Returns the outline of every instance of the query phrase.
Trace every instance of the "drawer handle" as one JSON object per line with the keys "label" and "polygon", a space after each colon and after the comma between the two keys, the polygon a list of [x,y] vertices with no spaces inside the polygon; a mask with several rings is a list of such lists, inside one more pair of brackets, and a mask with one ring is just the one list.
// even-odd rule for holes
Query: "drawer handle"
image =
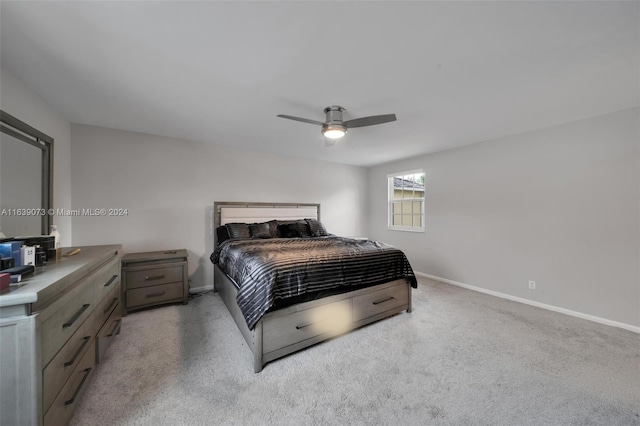
{"label": "drawer handle", "polygon": [[308,322],[310,323],[306,323],[299,325],[297,325],[296,328],[297,329],[299,330],[310,326],[314,324],[316,324],[316,322]]}
{"label": "drawer handle", "polygon": [[389,297],[372,302],[375,305],[377,305],[391,300],[395,298],[393,296],[389,296]]}
{"label": "drawer handle", "polygon": [[117,279],[118,275],[114,275],[106,282],[108,283],[104,284],[104,287],[108,287],[110,285]]}
{"label": "drawer handle", "polygon": [[157,280],[165,278],[165,275],[158,275],[154,276],[147,276],[145,277],[145,281],[148,281]]}
{"label": "drawer handle", "polygon": [[84,304],[73,317],[63,324],[63,328],[66,328],[71,326],[90,306],[90,304]]}
{"label": "drawer handle", "polygon": [[107,309],[103,311],[103,314],[105,314],[110,311],[117,302],[118,300],[118,298],[113,298],[111,303],[110,304],[107,308]]}
{"label": "drawer handle", "polygon": [[75,400],[78,396],[84,384],[92,369],[93,368],[89,368],[84,370],[85,374],[83,378],[75,392],[70,400],[65,401],[65,406],[68,405],[73,404]]}
{"label": "drawer handle", "polygon": [[145,298],[149,298],[162,296],[162,295],[166,294],[166,291],[162,291],[164,292],[149,294],[145,295]]}
{"label": "drawer handle", "polygon": [[122,320],[120,319],[118,319],[115,323],[115,325],[112,330],[106,337],[111,337],[115,334],[118,327]]}
{"label": "drawer handle", "polygon": [[174,250],[172,251],[167,251],[163,253],[165,254],[175,254],[178,252]]}
{"label": "drawer handle", "polygon": [[86,336],[82,339],[84,340],[83,342],[74,355],[71,360],[64,363],[64,367],[67,367],[73,365],[83,350],[86,345],[87,345],[91,338],[91,336]]}

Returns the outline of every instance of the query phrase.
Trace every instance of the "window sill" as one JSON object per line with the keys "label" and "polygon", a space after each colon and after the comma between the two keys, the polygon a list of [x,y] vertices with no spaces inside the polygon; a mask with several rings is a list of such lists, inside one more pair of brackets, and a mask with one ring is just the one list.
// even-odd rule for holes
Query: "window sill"
{"label": "window sill", "polygon": [[386,228],[391,231],[413,232],[416,233],[423,233],[425,232],[425,228],[407,228],[391,227]]}

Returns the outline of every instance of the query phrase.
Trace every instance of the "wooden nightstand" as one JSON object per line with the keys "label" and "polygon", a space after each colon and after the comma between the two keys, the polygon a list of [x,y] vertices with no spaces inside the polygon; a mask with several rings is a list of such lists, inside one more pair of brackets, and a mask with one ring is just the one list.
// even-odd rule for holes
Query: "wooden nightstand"
{"label": "wooden nightstand", "polygon": [[187,249],[136,253],[128,253],[122,257],[122,299],[124,301],[123,316],[130,311],[163,304],[181,302],[187,305],[189,293]]}

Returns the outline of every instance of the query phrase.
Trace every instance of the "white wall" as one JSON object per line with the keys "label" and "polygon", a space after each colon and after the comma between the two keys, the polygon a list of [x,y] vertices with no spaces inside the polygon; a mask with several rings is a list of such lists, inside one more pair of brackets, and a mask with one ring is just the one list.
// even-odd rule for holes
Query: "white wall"
{"label": "white wall", "polygon": [[[549,128],[374,167],[369,170],[370,236],[397,246],[405,251],[416,271],[465,284],[634,326],[640,326],[640,110],[635,108]],[[412,233],[387,230],[386,174],[424,168],[426,175],[426,233]],[[536,280],[536,291],[528,290],[528,280]]]}
{"label": "white wall", "polygon": [[321,204],[321,216],[329,232],[344,235],[360,235],[366,228],[367,171],[363,168],[261,153],[236,150],[212,145],[124,131],[72,124],[72,150],[73,208],[128,208],[128,217],[73,217],[73,245],[122,243],[126,252],[186,248],[189,252],[191,286],[196,289],[213,285],[213,267],[208,258],[212,251],[211,214],[214,201],[308,202]]}
{"label": "white wall", "polygon": [[[44,133],[54,138],[53,151],[54,158],[53,175],[53,207],[67,209],[71,207],[71,175],[70,164],[71,126],[69,122],[41,98],[20,82],[18,78],[4,68],[0,69],[0,108],[6,112]],[[61,245],[66,246],[71,245],[72,237],[71,221],[69,217],[54,217],[52,223],[58,225],[58,229],[61,235]]]}

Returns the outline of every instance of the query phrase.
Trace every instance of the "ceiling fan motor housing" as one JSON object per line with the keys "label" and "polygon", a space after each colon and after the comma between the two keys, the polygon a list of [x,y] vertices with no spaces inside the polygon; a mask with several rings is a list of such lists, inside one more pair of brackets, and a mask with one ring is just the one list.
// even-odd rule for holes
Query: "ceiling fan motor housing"
{"label": "ceiling fan motor housing", "polygon": [[322,131],[323,135],[326,131],[335,130],[342,130],[346,135],[347,131],[347,127],[343,123],[343,113],[346,109],[342,107],[333,105],[335,106],[327,106],[324,110],[326,116],[326,120],[322,127]]}

